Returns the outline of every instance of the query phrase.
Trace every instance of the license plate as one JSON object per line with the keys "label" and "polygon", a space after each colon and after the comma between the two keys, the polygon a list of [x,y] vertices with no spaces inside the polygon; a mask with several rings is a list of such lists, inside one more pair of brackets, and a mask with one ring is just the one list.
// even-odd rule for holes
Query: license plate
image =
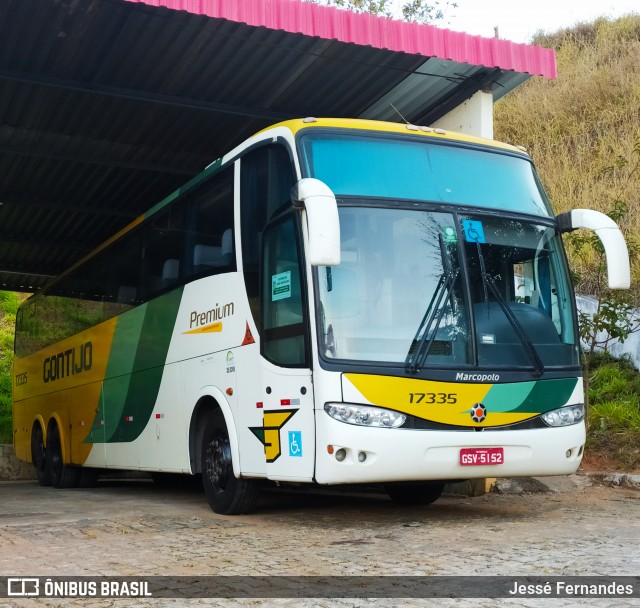
{"label": "license plate", "polygon": [[465,466],[476,466],[499,465],[504,463],[504,451],[502,447],[496,447],[492,448],[462,448],[460,451],[460,465]]}

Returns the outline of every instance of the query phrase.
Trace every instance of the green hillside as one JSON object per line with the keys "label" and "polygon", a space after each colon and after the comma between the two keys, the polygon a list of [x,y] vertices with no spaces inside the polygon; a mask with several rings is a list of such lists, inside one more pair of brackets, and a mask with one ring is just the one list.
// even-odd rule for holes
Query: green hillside
{"label": "green hillside", "polygon": [[12,442],[11,405],[11,394],[12,380],[11,369],[13,350],[13,341],[16,312],[19,304],[24,298],[18,294],[0,291],[0,444]]}
{"label": "green hillside", "polygon": [[[615,295],[636,307],[640,306],[640,125],[640,14],[611,21],[602,19],[534,39],[534,44],[556,49],[559,75],[556,80],[533,78],[495,105],[495,137],[500,140],[525,146],[533,158],[557,214],[575,208],[589,208],[610,214],[619,223],[626,237],[631,256],[632,290]],[[632,470],[640,467],[640,381],[637,371],[627,362],[616,362],[606,356],[596,358],[589,375],[589,430],[587,458],[595,454],[599,462]],[[599,294],[606,299],[609,295],[599,284],[598,257],[592,240],[587,240],[579,231],[564,238],[578,292],[586,295]]]}
{"label": "green hillside", "polygon": [[[559,75],[556,80],[533,78],[497,103],[495,107],[495,137],[500,140],[525,146],[532,156],[557,214],[575,208],[589,208],[607,213],[616,208],[616,218],[623,228],[632,254],[637,255],[640,230],[640,16],[626,16],[613,22],[602,19],[534,39],[534,44],[556,49]],[[579,292],[594,293],[598,287],[593,283],[595,258],[578,250],[578,243],[570,237],[567,242],[573,269],[577,272]],[[632,264],[632,295],[637,305],[639,301],[640,264]]]}

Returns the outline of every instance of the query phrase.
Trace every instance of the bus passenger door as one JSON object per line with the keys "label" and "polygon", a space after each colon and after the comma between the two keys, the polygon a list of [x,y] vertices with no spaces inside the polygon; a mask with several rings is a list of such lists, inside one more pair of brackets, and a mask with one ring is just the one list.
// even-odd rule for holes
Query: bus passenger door
{"label": "bus passenger door", "polygon": [[291,188],[297,182],[290,149],[281,142],[275,143],[270,140],[246,153],[240,160],[240,218],[242,267],[250,314],[256,327],[250,329],[256,342],[236,350],[238,382],[240,458],[242,471],[279,480],[312,481],[314,474],[315,452],[313,398],[310,361],[308,308],[302,270],[304,266],[301,246],[299,218],[292,210]]}
{"label": "bus passenger door", "polygon": [[[248,150],[236,164],[240,195],[236,200],[240,211],[241,265],[244,277],[247,301],[257,334],[255,345],[247,345],[237,351],[238,362],[242,362],[242,370],[238,370],[238,410],[241,471],[249,476],[266,476],[272,480],[313,481],[315,473],[315,429],[314,400],[311,370],[310,308],[305,267],[310,258],[305,259],[302,245],[301,214],[292,207],[292,187],[299,183],[292,152],[285,140],[273,137]],[[305,197],[318,199],[331,193],[321,182],[306,182]],[[245,380],[245,369],[253,370],[253,375]],[[322,238],[332,241],[325,230]],[[309,236],[309,245],[316,241]]]}
{"label": "bus passenger door", "polygon": [[261,374],[263,433],[267,478],[281,480],[312,481],[314,473],[315,453],[313,395],[311,378],[308,309],[304,279],[298,217],[291,212],[267,225],[263,237],[260,289],[261,293]]}

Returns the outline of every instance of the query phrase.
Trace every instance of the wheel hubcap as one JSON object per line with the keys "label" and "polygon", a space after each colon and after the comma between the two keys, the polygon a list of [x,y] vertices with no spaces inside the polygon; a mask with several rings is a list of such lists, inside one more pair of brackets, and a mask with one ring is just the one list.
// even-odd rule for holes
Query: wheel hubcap
{"label": "wheel hubcap", "polygon": [[221,493],[226,489],[232,468],[230,447],[228,437],[222,433],[217,433],[211,440],[207,447],[206,456],[206,475],[213,489],[217,494]]}

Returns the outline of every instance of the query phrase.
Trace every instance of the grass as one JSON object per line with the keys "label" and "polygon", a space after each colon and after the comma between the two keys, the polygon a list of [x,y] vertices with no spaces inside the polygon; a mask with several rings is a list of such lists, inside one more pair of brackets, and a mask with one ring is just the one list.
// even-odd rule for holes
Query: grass
{"label": "grass", "polygon": [[12,443],[12,403],[11,399],[12,379],[13,340],[16,314],[19,304],[25,297],[15,293],[0,291],[0,444]]}
{"label": "grass", "polygon": [[588,430],[587,450],[595,451],[612,461],[618,463],[618,468],[635,469],[640,468],[640,374],[628,360],[615,360],[608,355],[598,355],[595,360],[590,380]]}

